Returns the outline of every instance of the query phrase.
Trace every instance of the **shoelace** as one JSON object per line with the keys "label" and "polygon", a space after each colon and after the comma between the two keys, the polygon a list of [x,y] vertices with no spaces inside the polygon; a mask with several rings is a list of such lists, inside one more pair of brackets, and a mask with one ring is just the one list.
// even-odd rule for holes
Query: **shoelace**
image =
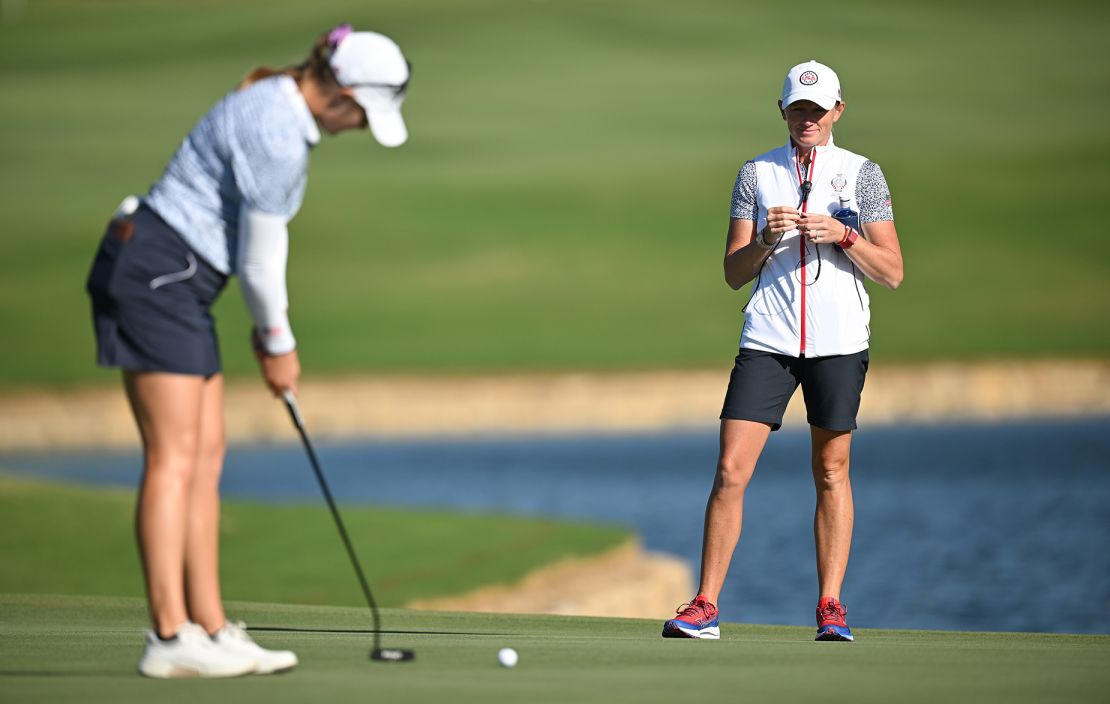
{"label": "shoelace", "polygon": [[833,602],[829,601],[824,607],[820,609],[821,621],[833,621],[842,622],[846,615],[847,611],[845,607],[838,602]]}
{"label": "shoelace", "polygon": [[690,602],[680,606],[676,611],[676,615],[683,617],[690,617],[698,619],[708,619],[709,614],[706,602]]}
{"label": "shoelace", "polygon": [[246,632],[246,625],[243,621],[235,622],[229,622],[225,625],[224,632],[237,640],[249,642],[253,642],[253,641]]}

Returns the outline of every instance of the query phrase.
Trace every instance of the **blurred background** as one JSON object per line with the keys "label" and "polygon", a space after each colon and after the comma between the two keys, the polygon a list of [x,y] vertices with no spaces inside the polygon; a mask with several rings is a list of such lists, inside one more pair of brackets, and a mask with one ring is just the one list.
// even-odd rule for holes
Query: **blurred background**
{"label": "blurred background", "polygon": [[[906,263],[906,283],[895,293],[872,285],[872,366],[1020,363],[1105,364],[1110,350],[1110,268],[1099,218],[1110,146],[1110,67],[1101,48],[1110,6],[1093,1],[892,3],[866,0],[790,5],[704,0],[559,0],[220,2],[213,0],[0,0],[0,403],[12,404],[32,393],[55,397],[118,386],[118,374],[96,369],[84,280],[104,224],[124,195],[145,192],[196,120],[254,66],[299,63],[319,34],[342,21],[391,35],[413,62],[413,78],[405,108],[411,141],[397,151],[379,148],[367,133],[325,138],[314,153],[305,205],[291,226],[290,312],[307,378],[456,377],[474,375],[717,371],[722,395],[748,296],[724,286],[720,266],[733,181],[743,161],[786,141],[775,103],[788,67],[814,57],[839,71],[848,108],[836,131],[837,143],[878,161],[888,178]],[[896,425],[874,435],[873,462],[918,477],[944,466],[921,495],[947,506],[958,477],[986,483],[942,530],[914,523],[915,549],[937,559],[903,561],[906,542],[856,549],[871,561],[868,626],[1110,631],[1110,523],[1102,509],[1075,510],[1077,500],[1110,498],[1104,415],[1071,422],[1002,424],[952,434]],[[487,488],[481,501],[430,495],[425,504],[582,518],[583,497],[609,491],[610,503],[588,514],[621,522],[658,549],[694,564],[714,450],[715,408],[698,428],[587,440],[571,436],[519,446],[460,443],[436,467],[472,451],[494,487],[521,481],[514,500]],[[737,576],[725,619],[809,623],[812,558],[807,527],[796,518],[751,570],[779,560],[799,571],[760,587]],[[3,469],[133,485],[137,462],[106,454],[101,464],[127,470],[112,480],[91,459],[61,451],[0,458]],[[807,435],[801,430],[782,441],[781,474],[802,483],[771,501],[762,525],[752,518],[745,535],[774,534],[775,507],[809,508]],[[246,341],[247,317],[233,283],[216,308],[226,373],[245,382],[256,374]],[[584,465],[594,478],[626,477],[627,486],[562,481],[566,505],[536,504],[537,478]],[[1064,580],[1053,614],[1007,621],[1016,606],[991,600],[1000,590],[1028,595]],[[612,509],[641,478],[637,469],[668,452],[658,492],[629,512]],[[976,544],[1003,554],[998,560],[944,560],[976,520],[986,528]],[[893,524],[916,497],[897,481],[860,508],[885,506]],[[371,489],[365,473],[351,477],[345,490],[367,502],[422,503]],[[1020,526],[985,520],[982,506],[1027,507],[1040,500]],[[228,468],[275,461],[265,448],[245,448]],[[347,465],[413,469],[402,457],[347,459]],[[956,591],[889,590],[900,574],[903,584],[950,584]],[[956,598],[971,617],[929,620]],[[682,527],[642,524],[640,514],[669,513]],[[567,459],[550,445],[590,449],[595,460]],[[1031,462],[1013,482],[1005,469],[1018,460]],[[1044,568],[1043,578],[1021,581],[1032,563]],[[793,589],[800,595],[783,606],[775,594]],[[296,447],[285,447],[285,462],[300,462]],[[530,455],[532,464],[508,460],[514,451]],[[1036,437],[1039,456],[1018,441]],[[1072,532],[1040,534],[1058,523]]]}
{"label": "blurred background", "polygon": [[[744,160],[786,141],[775,105],[786,68],[802,60],[821,58],[841,73],[848,109],[835,134],[839,143],[880,163],[889,181],[906,260],[906,284],[894,295],[874,286],[874,352],[882,359],[1104,355],[1110,346],[1108,263],[1094,214],[1107,189],[1103,171],[1110,135],[1098,125],[1110,99],[1110,68],[1098,47],[1106,6],[1096,2],[898,3],[849,1],[787,8],[726,0],[663,1],[259,2],[85,0],[66,2],[4,0],[0,42],[0,209],[2,213],[0,324],[6,332],[0,381],[5,386],[116,381],[90,367],[92,338],[82,283],[104,223],[124,195],[145,192],[196,120],[253,66],[299,63],[317,35],[343,20],[395,36],[415,65],[405,112],[413,139],[400,150],[385,150],[361,133],[325,139],[314,154],[305,206],[292,224],[291,313],[306,367],[315,371],[691,368],[719,364],[733,355],[746,293],[730,294],[719,272],[733,180]],[[253,373],[239,293],[229,288],[218,310],[229,374]]]}

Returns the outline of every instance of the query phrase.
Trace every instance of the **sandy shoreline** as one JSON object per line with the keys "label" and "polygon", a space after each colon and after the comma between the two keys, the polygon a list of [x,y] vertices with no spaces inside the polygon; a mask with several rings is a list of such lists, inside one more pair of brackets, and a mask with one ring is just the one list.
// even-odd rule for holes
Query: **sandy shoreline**
{"label": "sandy shoreline", "polygon": [[[494,375],[475,377],[366,377],[304,381],[299,405],[313,438],[400,438],[561,433],[648,432],[715,426],[728,374],[728,368],[716,371],[535,375]],[[872,367],[863,398],[859,424],[923,423],[1110,415],[1110,360],[1063,360],[1026,362],[954,363]],[[693,577],[686,563],[673,557],[645,553],[636,540],[593,558],[568,560],[538,569],[515,584],[490,586],[455,597],[411,604],[413,608],[666,618],[676,606],[692,597]],[[0,452],[139,446],[137,435],[125,399],[117,388],[102,388],[64,393],[29,392],[0,395]],[[225,402],[228,440],[234,441],[298,442],[284,409],[256,380],[228,383]],[[797,393],[787,413],[787,427],[805,427],[801,395]]]}
{"label": "sandy shoreline", "polygon": [[692,598],[695,586],[691,572],[685,562],[672,556],[644,552],[637,538],[616,548],[590,558],[569,558],[533,571],[515,584],[486,586],[462,595],[410,602],[406,607],[419,609],[505,613],[538,613],[562,615],[637,618],[667,618],[678,605]]}
{"label": "sandy shoreline", "polygon": [[[465,377],[354,377],[304,381],[299,405],[312,435],[319,438],[354,437],[397,438],[552,433],[647,432],[716,425],[729,369],[714,371],[673,371],[602,374],[496,375]],[[1022,362],[935,363],[909,366],[873,366],[864,392],[860,416],[860,425],[1110,414],[1110,360],[1061,360]],[[138,437],[122,392],[114,387],[62,393],[28,392],[0,395],[0,451],[37,450],[90,447],[137,447]],[[283,407],[256,380],[229,381],[226,391],[226,426],[229,440],[297,442]],[[787,413],[788,426],[805,425],[801,394],[796,394]]]}

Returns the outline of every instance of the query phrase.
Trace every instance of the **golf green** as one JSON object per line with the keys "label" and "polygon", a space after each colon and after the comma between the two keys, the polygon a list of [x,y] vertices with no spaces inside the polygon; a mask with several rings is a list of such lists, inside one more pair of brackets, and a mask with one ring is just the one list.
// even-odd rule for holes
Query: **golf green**
{"label": "golf green", "polygon": [[[386,610],[382,612],[384,645],[416,649],[415,662],[388,664],[369,662],[370,622],[367,609],[246,603],[229,604],[235,617],[245,619],[261,645],[296,650],[302,664],[285,675],[217,681],[152,681],[135,674],[145,617],[143,601],[136,598],[0,595],[0,701],[99,702],[195,702],[199,699],[245,703],[378,701],[390,702],[658,702],[696,699],[708,701],[823,702],[1102,702],[1110,682],[1110,636],[858,630],[856,643],[815,643],[809,628],[724,624],[722,641],[678,641],[659,638],[660,621]],[[519,651],[520,663],[511,671],[497,665],[496,652],[506,645]]]}

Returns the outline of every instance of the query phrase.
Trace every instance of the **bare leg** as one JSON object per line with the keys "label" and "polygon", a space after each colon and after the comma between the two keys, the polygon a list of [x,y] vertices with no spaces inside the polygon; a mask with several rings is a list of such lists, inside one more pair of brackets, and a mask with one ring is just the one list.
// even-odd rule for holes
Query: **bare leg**
{"label": "bare leg", "polygon": [[812,444],[812,469],[817,497],[814,524],[814,529],[820,596],[830,596],[839,600],[850,552],[854,519],[854,507],[849,475],[849,463],[851,432],[835,432],[811,426]]}
{"label": "bare leg", "polygon": [[716,605],[741,531],[744,493],[771,430],[769,424],[740,420],[722,420],[720,436],[720,454],[714,483],[706,508],[699,592]]}
{"label": "bare leg", "polygon": [[196,459],[196,467],[189,490],[189,508],[186,525],[185,566],[185,595],[190,620],[202,626],[211,634],[221,628],[225,622],[219,583],[219,526],[220,512],[219,483],[226,448],[223,417],[223,375],[215,375],[204,382],[201,410],[200,433]]}
{"label": "bare leg", "polygon": [[144,449],[144,470],[136,510],[136,531],[143,567],[151,619],[154,629],[163,637],[171,635],[188,619],[183,586],[189,493],[195,469],[200,428],[203,377],[162,373],[124,371],[124,385],[142,438]]}

